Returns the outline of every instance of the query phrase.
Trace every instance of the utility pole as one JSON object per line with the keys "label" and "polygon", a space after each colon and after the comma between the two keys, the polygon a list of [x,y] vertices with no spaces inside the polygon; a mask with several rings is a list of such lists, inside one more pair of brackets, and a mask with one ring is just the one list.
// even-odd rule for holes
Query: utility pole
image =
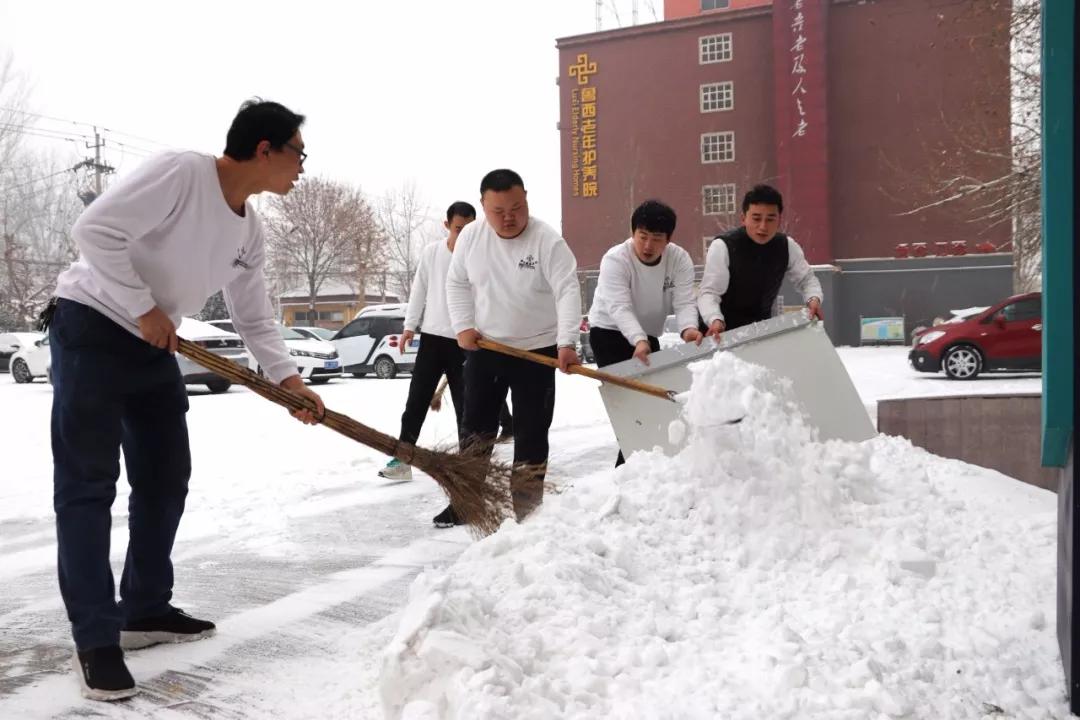
{"label": "utility pole", "polygon": [[94,171],[94,189],[90,191],[83,191],[78,194],[83,203],[87,206],[103,192],[102,181],[102,176],[115,172],[115,168],[101,162],[101,150],[106,144],[95,125],[95,144],[86,143],[86,147],[95,151],[94,159],[88,158],[74,166],[73,170],[85,167]]}
{"label": "utility pole", "polygon": [[595,13],[596,31],[598,32],[602,30],[602,20],[603,0],[595,0]]}

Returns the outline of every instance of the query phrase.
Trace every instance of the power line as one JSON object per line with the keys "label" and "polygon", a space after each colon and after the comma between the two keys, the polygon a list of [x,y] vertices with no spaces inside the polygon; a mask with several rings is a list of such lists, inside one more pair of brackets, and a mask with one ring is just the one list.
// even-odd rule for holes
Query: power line
{"label": "power line", "polygon": [[[0,110],[63,123],[68,123],[76,125],[80,125],[91,128],[98,127],[93,123],[80,121],[21,110],[16,108],[5,106],[0,106]],[[102,131],[131,138],[143,142],[164,147],[169,147],[169,143],[164,143],[150,138],[125,131],[101,126]]]}
{"label": "power line", "polygon": [[89,140],[92,136],[76,133],[66,133],[62,131],[58,131],[45,128],[37,128],[33,126],[0,123],[0,130],[9,130],[18,134],[26,135],[48,139],[70,141],[78,143],[85,140]]}
{"label": "power line", "polygon": [[11,185],[0,189],[0,194],[4,193],[51,178],[70,172],[75,172],[76,167],[64,169],[39,178],[36,178]]}

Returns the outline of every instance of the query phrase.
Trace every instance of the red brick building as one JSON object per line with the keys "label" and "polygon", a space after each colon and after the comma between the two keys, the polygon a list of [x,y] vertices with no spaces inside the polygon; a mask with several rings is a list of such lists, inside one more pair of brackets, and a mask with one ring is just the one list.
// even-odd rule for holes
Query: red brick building
{"label": "red brick building", "polygon": [[900,243],[961,241],[1007,246],[1012,229],[978,221],[974,202],[955,203],[909,215],[903,214],[944,197],[943,184],[954,176],[991,180],[1008,172],[1010,127],[1009,2],[987,0],[665,0],[665,22],[559,39],[563,233],[577,254],[581,270],[597,267],[604,250],[628,236],[631,210],[644,199],[656,197],[672,204],[680,217],[675,239],[701,263],[707,239],[739,222],[740,197],[756,182],[776,185],[785,195],[785,229],[800,241],[812,263],[830,263],[839,258],[892,257]]}

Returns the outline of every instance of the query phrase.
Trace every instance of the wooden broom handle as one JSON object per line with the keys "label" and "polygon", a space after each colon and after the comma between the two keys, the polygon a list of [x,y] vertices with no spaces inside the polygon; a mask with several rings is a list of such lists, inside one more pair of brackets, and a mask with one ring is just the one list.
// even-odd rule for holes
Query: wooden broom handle
{"label": "wooden broom handle", "polygon": [[[572,374],[577,374],[670,401],[675,402],[675,392],[636,380],[615,375],[583,366],[579,364],[569,365],[568,372]],[[477,344],[481,348],[518,358],[527,360],[555,368],[559,367],[559,360],[544,355],[524,350],[486,339],[478,339]]]}

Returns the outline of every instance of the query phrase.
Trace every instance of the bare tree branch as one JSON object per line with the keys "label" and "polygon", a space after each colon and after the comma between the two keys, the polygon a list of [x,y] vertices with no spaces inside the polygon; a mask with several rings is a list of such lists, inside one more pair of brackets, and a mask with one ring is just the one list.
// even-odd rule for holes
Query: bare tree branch
{"label": "bare tree branch", "polygon": [[269,265],[281,291],[303,289],[308,297],[309,309],[313,311],[321,290],[330,281],[339,281],[363,297],[372,273],[380,271],[385,264],[385,242],[374,218],[374,213],[359,189],[342,183],[320,178],[307,178],[289,194],[271,198],[265,223],[270,252]]}

